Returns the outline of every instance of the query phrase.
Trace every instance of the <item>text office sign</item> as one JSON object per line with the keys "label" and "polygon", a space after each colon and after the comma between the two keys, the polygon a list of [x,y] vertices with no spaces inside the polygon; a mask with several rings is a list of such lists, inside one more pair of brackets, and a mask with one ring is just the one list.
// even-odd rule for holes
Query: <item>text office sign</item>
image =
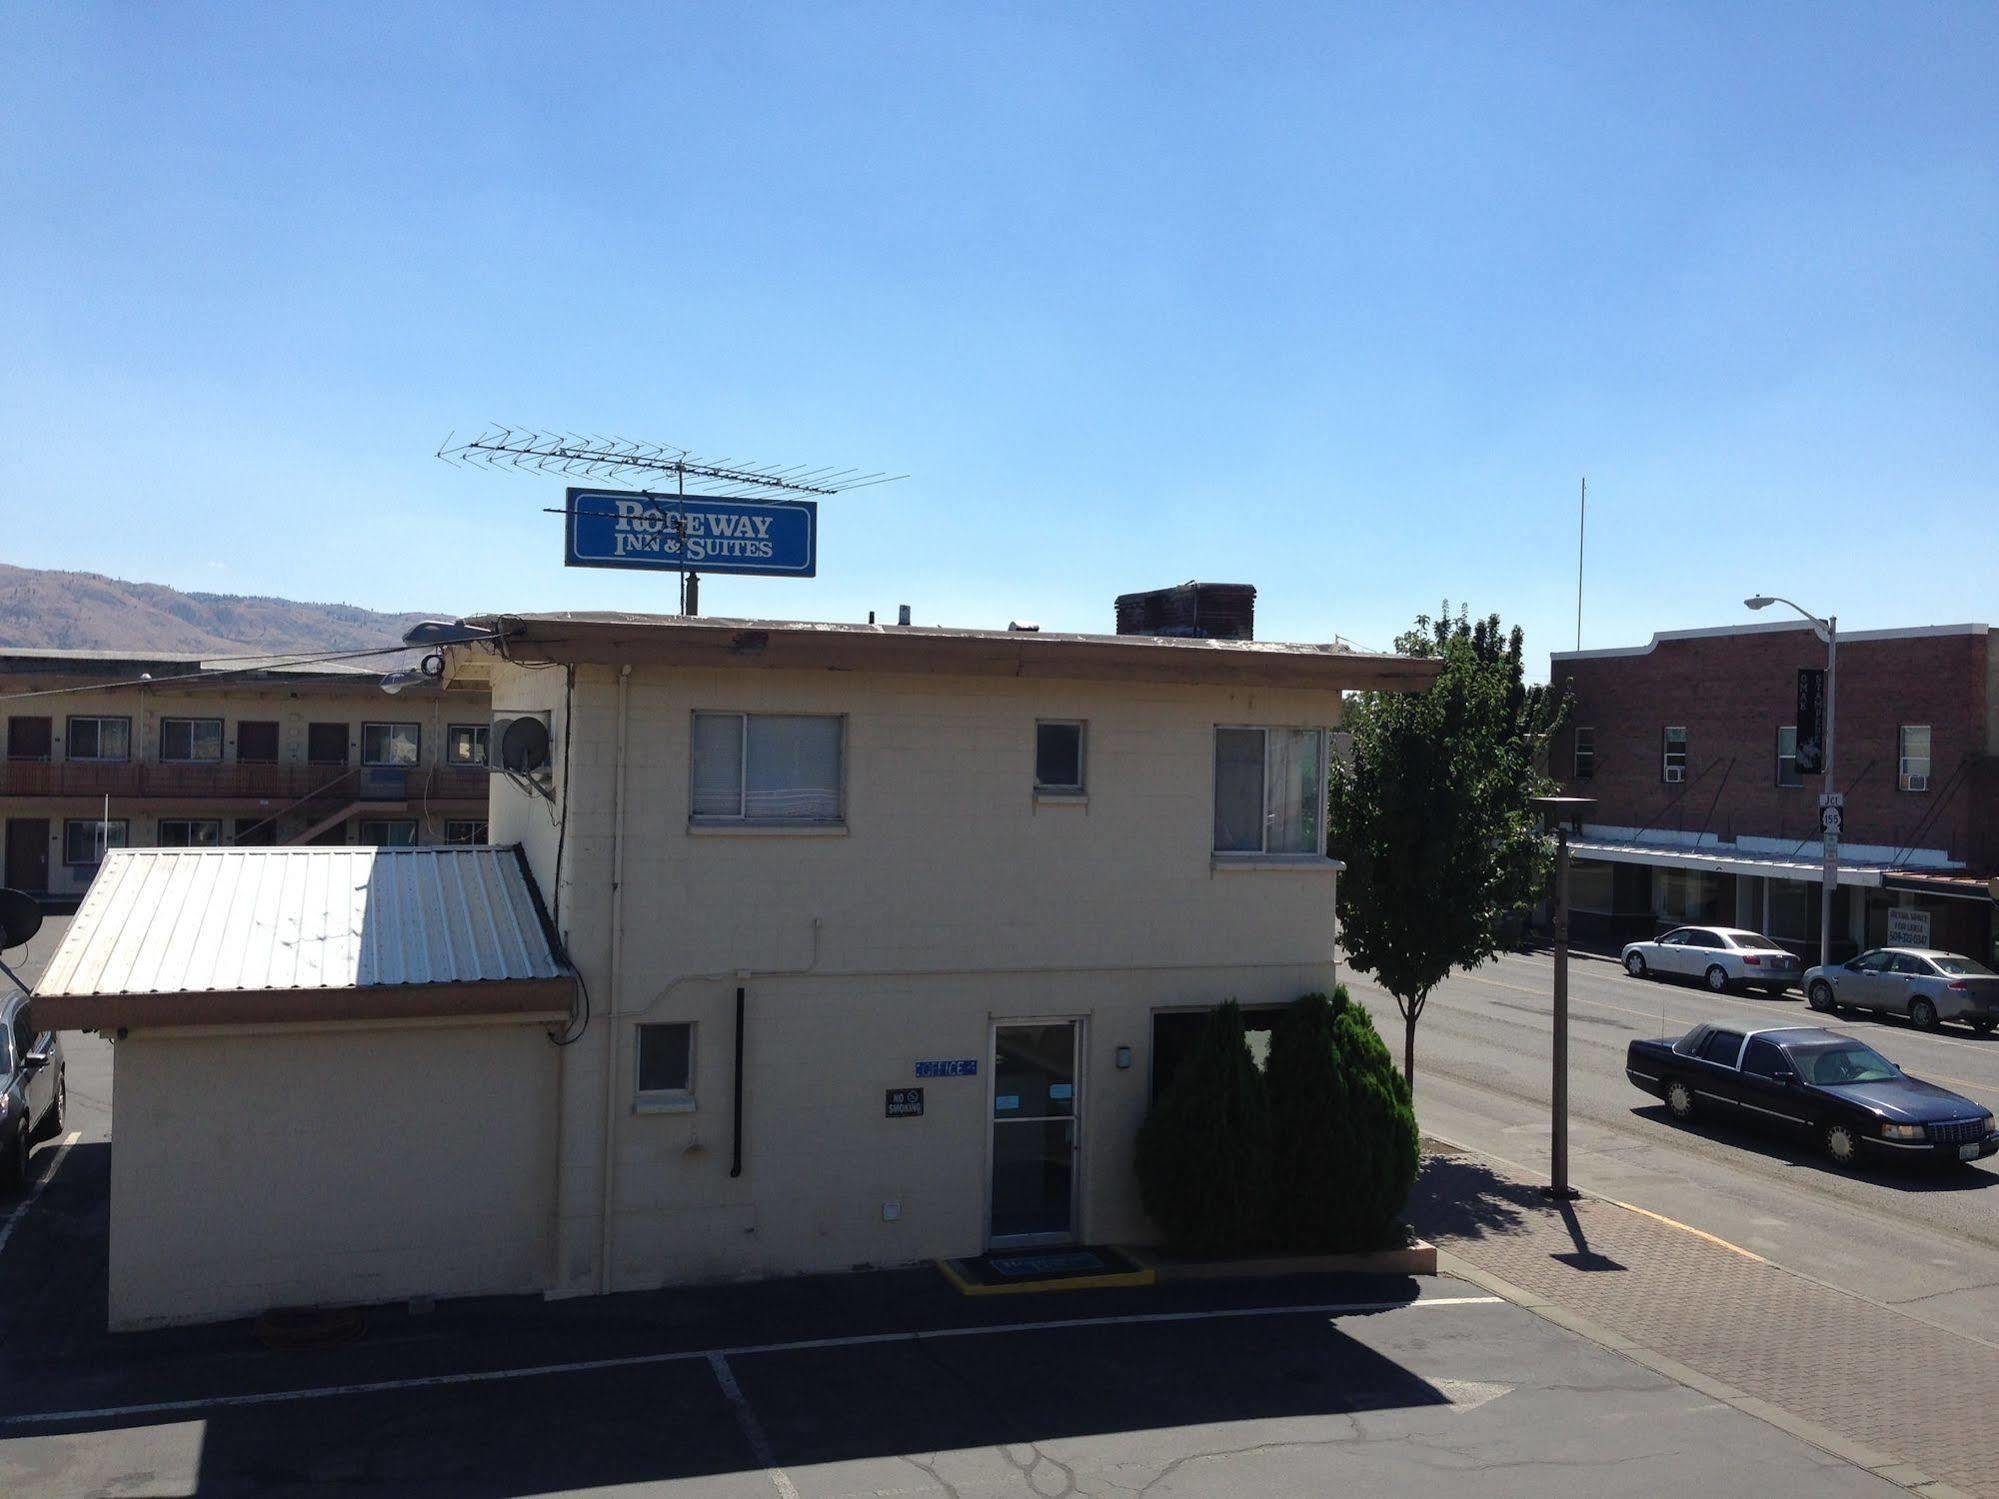
{"label": "text office sign", "polygon": [[811,577],[816,575],[816,502],[768,502],[570,488],[567,492],[565,564],[575,566]]}

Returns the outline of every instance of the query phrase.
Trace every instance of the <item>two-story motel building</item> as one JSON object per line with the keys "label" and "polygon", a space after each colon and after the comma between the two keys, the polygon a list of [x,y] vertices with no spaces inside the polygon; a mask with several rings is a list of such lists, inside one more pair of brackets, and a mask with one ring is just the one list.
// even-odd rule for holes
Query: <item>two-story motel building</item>
{"label": "two-story motel building", "polygon": [[[1150,1240],[1131,1167],[1161,1025],[1226,998],[1273,1005],[1334,984],[1334,881],[1323,825],[1328,744],[1346,690],[1422,690],[1436,663],[1317,645],[600,614],[492,615],[466,622],[492,638],[451,651],[450,681],[489,687],[496,726],[524,718],[547,728],[546,752],[492,779],[492,842],[519,847],[549,946],[474,983],[437,958],[452,1001],[427,1007],[421,982],[313,989],[306,1002],[218,995],[138,994],[89,982],[94,892],[37,996],[48,1024],[117,1026],[122,1155],[127,1063],[148,1080],[142,1130],[177,1135],[173,1151],[134,1147],[153,1170],[122,1197],[114,1162],[112,1320],[122,1325],[239,1313],[272,1303],[534,1290],[567,1295],[912,1261],[1014,1244]],[[382,1167],[367,1123],[290,1117],[294,1078],[341,1067],[364,1055],[375,1088],[428,1072],[452,1087],[394,1089],[396,1160]],[[243,1092],[316,1168],[239,1184],[209,1141],[248,1124],[229,1100],[179,1103],[176,1079],[211,1075],[224,1052]],[[204,1243],[200,1305],[160,1266],[221,1196],[242,1215],[229,1244]],[[491,873],[449,881],[444,923],[525,910]],[[548,1017],[549,953],[576,985],[567,1021]],[[383,851],[375,859],[398,875],[472,851]],[[321,1184],[357,1180],[354,1151],[368,1152],[370,1189],[358,1199]],[[418,1196],[426,1243],[409,1238],[402,1198]]]}

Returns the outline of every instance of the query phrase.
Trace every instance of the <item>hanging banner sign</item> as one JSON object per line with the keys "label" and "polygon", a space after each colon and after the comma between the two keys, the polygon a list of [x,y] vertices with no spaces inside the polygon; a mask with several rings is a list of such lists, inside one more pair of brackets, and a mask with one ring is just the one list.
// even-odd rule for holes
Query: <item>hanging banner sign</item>
{"label": "hanging banner sign", "polygon": [[1824,774],[1825,746],[1826,670],[1817,668],[1798,669],[1795,732],[1796,769],[1798,774]]}
{"label": "hanging banner sign", "polygon": [[571,488],[565,494],[565,564],[569,566],[811,577],[816,576],[816,502],[769,502]]}

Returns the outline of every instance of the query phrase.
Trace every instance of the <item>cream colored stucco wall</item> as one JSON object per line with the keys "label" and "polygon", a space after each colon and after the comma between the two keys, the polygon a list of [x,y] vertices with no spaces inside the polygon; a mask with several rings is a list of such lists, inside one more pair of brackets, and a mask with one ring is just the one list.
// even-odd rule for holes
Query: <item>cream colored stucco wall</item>
{"label": "cream colored stucco wall", "polygon": [[555,1171],[556,1059],[540,1025],[458,1025],[190,1034],[134,1033],[114,1046],[118,1126],[111,1181],[110,1325],[121,1329],[253,1314],[270,1307],[381,1301],[416,1295],[469,1295],[540,1290],[548,1280]]}
{"label": "cream colored stucco wall", "polygon": [[[1213,733],[1217,724],[1335,725],[1335,693],[822,673],[632,670],[625,695],[624,886],[613,889],[619,690],[613,668],[577,669],[570,770],[555,788],[566,809],[558,921],[596,1007],[591,1033],[564,1053],[557,1290],[598,1290],[607,1076],[611,1143],[610,1287],[901,1262],[984,1247],[992,1021],[1067,1016],[1084,1020],[1082,1236],[1098,1241],[1147,1238],[1129,1163],[1148,1097],[1152,1011],[1221,1001],[1280,1002],[1333,983],[1333,865],[1238,868],[1211,859]],[[688,828],[689,716],[697,709],[845,714],[846,826],[842,834],[720,833]],[[696,1023],[698,1108],[689,1115],[634,1111],[634,1027],[640,1020]],[[1038,802],[1031,790],[1036,719],[1086,720],[1088,799]],[[494,783],[493,841],[523,841],[543,890],[556,889],[553,818],[541,798]],[[978,1078],[927,1079],[925,1118],[884,1119],[883,1090],[913,1084],[916,1059],[978,1057]],[[494,705],[562,711],[563,672],[497,668]],[[745,1170],[729,1178],[734,995],[746,990]],[[1134,1066],[1115,1069],[1117,1046],[1133,1048]]]}

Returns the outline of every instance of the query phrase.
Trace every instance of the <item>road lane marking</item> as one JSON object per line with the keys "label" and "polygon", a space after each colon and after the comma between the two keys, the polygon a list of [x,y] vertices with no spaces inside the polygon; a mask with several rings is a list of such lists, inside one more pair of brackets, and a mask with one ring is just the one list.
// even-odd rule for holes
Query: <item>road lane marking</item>
{"label": "road lane marking", "polygon": [[168,1413],[244,1407],[422,1389],[433,1389],[680,1363],[707,1362],[717,1355],[726,1358],[1071,1329],[1253,1319],[1284,1316],[1331,1318],[1427,1308],[1503,1305],[1506,1299],[1496,1295],[1455,1295],[1400,1300],[1214,1309],[1167,1313],[1147,1313],[854,1335],[696,1350],[675,1351],[264,1392],[198,1397],[93,1408],[0,1415],[0,1429],[34,1425],[113,1420]]}
{"label": "road lane marking", "polygon": [[6,1245],[18,1225],[58,1171],[70,1149],[81,1139],[80,1131],[73,1131],[64,1140],[40,1177],[0,1225],[0,1251],[4,1251]]}
{"label": "road lane marking", "polygon": [[763,1469],[782,1499],[799,1499],[799,1492],[788,1475],[776,1463],[774,1450],[765,1430],[739,1385],[725,1355],[720,1352],[709,1352],[707,1361],[725,1398],[731,1402],[739,1428],[750,1448],[754,1461]]}

